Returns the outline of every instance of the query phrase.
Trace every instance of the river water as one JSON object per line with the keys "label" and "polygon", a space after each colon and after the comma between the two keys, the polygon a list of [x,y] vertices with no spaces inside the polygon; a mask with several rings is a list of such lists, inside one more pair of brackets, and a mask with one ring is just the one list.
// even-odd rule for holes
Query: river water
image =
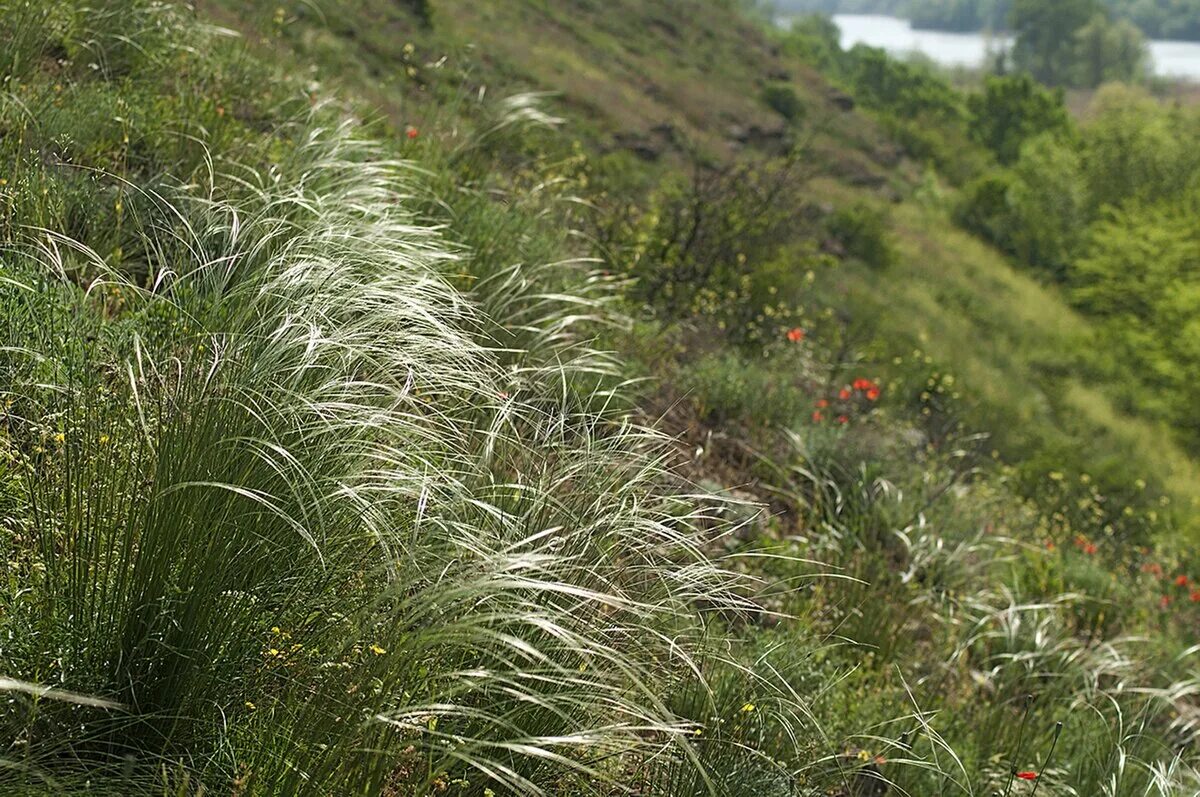
{"label": "river water", "polygon": [[[848,48],[860,43],[884,49],[891,53],[902,56],[916,52],[924,55],[945,66],[980,67],[987,62],[989,54],[1011,43],[1007,37],[981,33],[954,33],[914,29],[909,21],[889,16],[840,14],[832,17],[842,31],[842,45]],[[1200,42],[1155,40],[1150,42],[1150,50],[1156,75],[1200,81]],[[780,24],[788,24],[785,18]]]}

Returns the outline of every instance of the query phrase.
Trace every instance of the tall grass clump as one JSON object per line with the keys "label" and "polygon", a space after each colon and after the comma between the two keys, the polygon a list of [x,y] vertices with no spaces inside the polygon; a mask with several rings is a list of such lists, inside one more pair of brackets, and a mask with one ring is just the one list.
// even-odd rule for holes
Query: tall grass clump
{"label": "tall grass clump", "polygon": [[[670,710],[663,691],[683,673],[698,673],[706,614],[748,610],[736,577],[717,568],[702,550],[722,529],[668,471],[665,441],[620,410],[612,363],[578,330],[604,318],[604,289],[577,261],[548,259],[552,244],[515,263],[501,244],[526,237],[521,221],[475,189],[456,196],[457,226],[471,248],[453,245],[413,210],[443,207],[417,185],[412,169],[345,129],[322,129],[323,114],[269,132],[246,167],[221,150],[193,159],[195,137],[223,129],[232,113],[200,96],[211,131],[170,114],[150,73],[192,48],[170,32],[176,12],[154,4],[120,4],[104,9],[19,3],[4,10],[4,30],[15,31],[5,115],[14,125],[2,268],[3,478],[5,573],[0,671],[8,701],[0,719],[4,789],[10,793],[86,788],[117,794],[173,792],[425,794],[432,790],[556,793],[567,785],[618,781],[635,760],[700,761],[681,740],[693,723]],[[118,101],[139,95],[168,118],[157,126]],[[29,156],[51,132],[62,145],[57,162]],[[116,180],[85,169],[93,145],[99,167],[121,167]],[[63,213],[55,205],[63,183],[82,186]],[[190,185],[168,189],[164,169],[181,168]],[[79,239],[25,224],[67,222]],[[66,86],[38,71],[52,58]],[[104,121],[109,113],[125,112],[123,129]],[[243,109],[234,134],[248,139]]]}
{"label": "tall grass clump", "polygon": [[551,266],[497,272],[489,284],[521,282],[526,291],[491,290],[491,321],[444,277],[472,260],[409,212],[416,183],[402,164],[345,130],[299,125],[291,158],[266,172],[240,171],[203,193],[145,197],[136,239],[140,262],[115,267],[82,243],[36,229],[3,255],[4,442],[14,476],[16,580],[3,621],[13,642],[0,650],[4,674],[31,688],[14,690],[3,716],[7,789],[106,783],[114,794],[229,785],[246,793],[422,794],[451,784],[533,794],[620,778],[622,768],[652,755],[704,769],[684,738],[696,725],[670,709],[663,687],[700,678],[705,615],[751,611],[740,578],[717,567],[704,552],[707,539],[726,532],[670,473],[663,439],[600,402],[578,401],[578,372],[596,359],[540,356],[517,368],[501,366],[515,351],[484,334],[508,311],[513,330],[544,351],[587,350],[562,307],[579,303],[535,286]]}
{"label": "tall grass clump", "polygon": [[[7,793],[373,794],[594,792],[655,770],[690,773],[699,788],[718,794],[717,762],[697,752],[696,731],[721,722],[706,673],[725,659],[719,626],[755,610],[753,579],[720,568],[707,551],[730,527],[671,470],[668,441],[632,419],[617,363],[590,341],[611,318],[611,292],[532,191],[527,202],[504,205],[481,176],[523,124],[553,125],[527,96],[507,102],[475,144],[427,156],[424,171],[396,159],[324,108],[292,122],[245,87],[243,64],[170,6],[139,2],[94,8],[20,3],[0,10],[0,25],[16,35],[3,120],[20,134],[3,142],[9,175],[0,277],[0,464],[6,582],[0,600],[0,688],[8,698],[0,722],[0,788]],[[669,696],[683,687],[700,696],[682,713]],[[174,61],[189,64],[196,80],[163,78]],[[41,155],[51,137],[59,156]]]}

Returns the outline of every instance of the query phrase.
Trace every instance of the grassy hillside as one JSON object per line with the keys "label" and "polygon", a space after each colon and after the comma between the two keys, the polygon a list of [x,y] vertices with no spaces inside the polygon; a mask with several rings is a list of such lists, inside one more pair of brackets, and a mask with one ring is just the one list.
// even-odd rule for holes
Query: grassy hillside
{"label": "grassy hillside", "polygon": [[1200,611],[1188,545],[1195,467],[1175,433],[1126,397],[1138,377],[1061,287],[954,225],[963,183],[993,162],[963,131],[964,100],[922,71],[771,36],[734,4],[688,0],[298,3],[29,3],[0,4],[0,67],[0,372],[0,537],[4,578],[0,587],[0,791],[13,794],[712,795],[1177,795],[1199,790],[1193,633]]}
{"label": "grassy hillside", "polygon": [[[1044,464],[1046,473],[1067,464],[1074,470],[1118,471],[1110,489],[1144,477],[1188,505],[1197,496],[1192,467],[1169,433],[1131,415],[1118,398],[1128,377],[1096,347],[1096,333],[1053,288],[1043,287],[977,243],[948,232],[948,217],[914,199],[927,143],[912,141],[913,131],[871,107],[846,110],[854,76],[825,75],[766,36],[736,8],[683,2],[660,7],[512,2],[496,4],[436,3],[430,27],[397,5],[289,9],[277,24],[273,4],[262,7],[255,30],[264,32],[262,47],[316,65],[316,78],[325,76],[365,98],[362,108],[383,112],[397,130],[413,125],[430,137],[452,137],[479,92],[545,91],[547,107],[567,121],[568,136],[583,139],[594,188],[628,196],[631,181],[639,191],[656,178],[699,162],[773,156],[799,144],[806,189],[802,204],[820,214],[822,208],[903,202],[889,218],[903,255],[898,269],[866,275],[864,288],[827,302],[853,318],[854,334],[887,342],[875,354],[881,366],[919,347],[946,369],[966,377],[961,386],[974,428],[995,434],[995,446],[1013,462]],[[766,93],[785,86],[801,110],[791,123],[771,107]],[[968,149],[962,142],[946,141],[947,150]]]}

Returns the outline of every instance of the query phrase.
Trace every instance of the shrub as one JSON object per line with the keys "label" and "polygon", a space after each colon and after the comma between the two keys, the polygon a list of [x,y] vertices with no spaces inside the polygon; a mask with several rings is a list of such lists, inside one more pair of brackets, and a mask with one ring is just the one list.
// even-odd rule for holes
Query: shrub
{"label": "shrub", "polygon": [[1001,164],[1008,165],[1017,161],[1024,141],[1043,133],[1068,134],[1071,130],[1071,125],[1064,103],[1062,90],[1051,91],[1043,87],[1027,75],[1007,77],[990,76],[985,79],[983,92],[968,95],[967,104],[969,113],[968,130],[972,139],[990,150]]}
{"label": "shrub", "polygon": [[763,101],[772,109],[790,123],[801,121],[805,116],[806,108],[803,102],[796,93],[794,87],[786,83],[770,83],[763,89]]}
{"label": "shrub", "polygon": [[764,361],[761,357],[751,361],[730,351],[707,355],[685,367],[679,378],[680,386],[691,398],[702,417],[711,423],[721,424],[736,423],[764,429],[790,425],[799,420],[812,402],[801,392],[794,376],[781,369],[781,363]]}
{"label": "shrub", "polygon": [[889,239],[889,225],[886,211],[864,202],[837,209],[826,221],[826,227],[829,234],[842,248],[846,255],[873,268],[886,268],[895,261],[897,254]]}

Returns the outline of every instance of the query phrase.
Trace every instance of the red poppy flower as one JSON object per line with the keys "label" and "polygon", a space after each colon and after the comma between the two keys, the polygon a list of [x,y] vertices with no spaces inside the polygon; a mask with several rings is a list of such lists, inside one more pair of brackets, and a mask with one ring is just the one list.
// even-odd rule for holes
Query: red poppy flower
{"label": "red poppy flower", "polygon": [[1087,543],[1083,549],[1084,553],[1090,556],[1095,555],[1098,550],[1097,546],[1093,543]]}
{"label": "red poppy flower", "polygon": [[1176,586],[1182,587],[1186,587],[1189,585],[1190,581],[1189,577],[1185,575],[1180,575],[1175,578],[1174,582]]}
{"label": "red poppy flower", "polygon": [[410,126],[406,128],[406,134],[408,139],[413,140],[417,139],[420,135],[419,131],[416,127]]}
{"label": "red poppy flower", "polygon": [[878,400],[881,394],[880,389],[873,387],[866,392],[866,396],[868,400],[873,402]]}
{"label": "red poppy flower", "polygon": [[1193,590],[1190,594],[1190,598],[1191,602],[1196,603],[1200,603],[1200,590]]}
{"label": "red poppy flower", "polygon": [[850,419],[847,415],[842,415],[837,418],[837,422],[842,425],[848,424]]}
{"label": "red poppy flower", "polygon": [[875,387],[874,383],[870,380],[862,378],[858,378],[853,383],[853,388],[856,390],[863,391],[871,389]]}
{"label": "red poppy flower", "polygon": [[839,399],[844,401],[850,399],[852,395],[851,391],[848,389],[843,388],[843,389],[839,391],[838,396]]}
{"label": "red poppy flower", "polygon": [[1023,771],[1015,773],[1018,779],[1029,781],[1037,780],[1039,777],[1038,773],[1031,771]]}
{"label": "red poppy flower", "polygon": [[819,423],[824,420],[823,414],[819,411],[815,411],[812,415],[812,421],[815,423]]}
{"label": "red poppy flower", "polygon": [[821,408],[827,408],[831,402],[825,399],[821,399],[816,402],[816,407]]}
{"label": "red poppy flower", "polygon": [[793,328],[787,332],[787,338],[790,342],[797,343],[803,341],[806,336],[805,330],[798,328]]}

